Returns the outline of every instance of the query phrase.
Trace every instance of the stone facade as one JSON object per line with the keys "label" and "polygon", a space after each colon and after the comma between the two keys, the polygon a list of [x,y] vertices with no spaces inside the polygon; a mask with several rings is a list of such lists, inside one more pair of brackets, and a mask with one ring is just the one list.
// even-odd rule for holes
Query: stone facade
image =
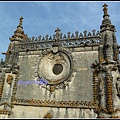
{"label": "stone facade", "polygon": [[120,79],[119,71],[120,73],[119,54],[119,46],[116,40],[115,31],[116,33],[115,26],[111,24],[111,21],[107,12],[107,5],[104,3],[103,8],[104,14],[102,24],[100,27],[100,31],[93,30],[92,32],[87,32],[86,30],[82,33],[77,32],[76,30],[75,34],[68,32],[66,36],[66,34],[62,35],[61,30],[57,28],[54,35],[49,37],[47,34],[45,37],[40,36],[29,38],[24,32],[22,25],[22,16],[14,34],[10,39],[10,44],[6,53],[2,53],[6,55],[5,62],[1,62],[0,67],[0,118],[120,118]]}

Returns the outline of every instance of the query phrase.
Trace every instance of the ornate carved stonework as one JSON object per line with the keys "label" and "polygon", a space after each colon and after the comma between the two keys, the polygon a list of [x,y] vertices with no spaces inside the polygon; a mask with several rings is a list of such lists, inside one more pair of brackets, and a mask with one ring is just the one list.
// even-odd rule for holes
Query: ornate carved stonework
{"label": "ornate carved stonework", "polygon": [[118,77],[117,80],[116,84],[117,94],[120,99],[120,77]]}
{"label": "ornate carved stonework", "polygon": [[39,68],[38,73],[39,77],[43,78],[49,81],[48,84],[58,84],[62,82],[67,79],[70,75],[73,68],[72,69],[71,65],[72,67],[70,59],[67,55],[62,52],[57,52],[59,53],[53,54],[52,52],[48,54],[42,58],[39,64]]}
{"label": "ornate carved stonework", "polygon": [[64,88],[67,84],[68,86],[68,82],[70,82],[70,78],[72,74],[74,68],[73,64],[73,60],[70,54],[64,51],[60,51],[59,49],[59,51],[55,53],[53,52],[48,52],[42,57],[41,58],[37,66],[38,66],[37,70],[38,68],[37,75],[38,73],[38,78],[41,78],[49,82],[46,84],[48,85],[44,86],[42,87],[45,88],[51,92],[51,93],[54,92],[55,89],[59,89]]}
{"label": "ornate carved stonework", "polygon": [[7,79],[7,83],[11,85],[13,79],[13,75],[8,74]]}
{"label": "ornate carved stonework", "polygon": [[[86,31],[80,32],[76,31],[75,34],[69,32],[66,34],[61,33],[60,28],[57,28],[53,36],[48,35],[28,38],[23,29],[22,25],[23,17],[20,18],[19,24],[13,36],[9,38],[11,42],[8,48],[7,52],[4,53],[6,56],[5,64],[0,64],[0,114],[4,114],[8,115],[13,114],[18,117],[27,117],[39,114],[43,118],[54,118],[56,113],[56,116],[60,118],[64,113],[64,117],[73,117],[78,118],[77,113],[79,109],[80,118],[84,117],[107,118],[120,118],[120,80],[119,73],[120,75],[119,47],[115,34],[116,30],[114,25],[112,25],[107,10],[108,5],[104,4],[103,9],[104,13],[102,23],[100,27],[100,32],[93,29],[92,32]],[[17,81],[22,81],[27,82],[31,80],[35,80],[34,84],[29,84],[25,85],[23,84],[19,85]],[[53,112],[47,112],[51,107]],[[41,81],[41,83],[37,83]]]}
{"label": "ornate carved stonework", "polygon": [[70,101],[65,101],[61,100],[63,101],[48,100],[39,100],[31,99],[27,100],[23,99],[17,99],[15,98],[12,103],[12,104],[17,105],[22,105],[33,106],[37,106],[42,107],[40,106],[45,107],[60,107],[64,108],[62,107],[67,108],[87,108],[91,109],[95,108],[94,105],[94,103],[92,102],[84,101],[78,102],[80,101],[74,101],[68,100]]}
{"label": "ornate carved stonework", "polygon": [[10,111],[6,110],[0,110],[0,114],[4,114],[9,115],[10,113]]}

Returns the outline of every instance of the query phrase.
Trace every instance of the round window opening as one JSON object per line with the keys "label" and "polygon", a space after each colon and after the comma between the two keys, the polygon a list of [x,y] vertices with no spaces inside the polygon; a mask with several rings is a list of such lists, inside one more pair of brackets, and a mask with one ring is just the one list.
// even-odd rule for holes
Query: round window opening
{"label": "round window opening", "polygon": [[60,74],[63,70],[63,66],[60,64],[55,64],[53,67],[53,73],[56,75]]}

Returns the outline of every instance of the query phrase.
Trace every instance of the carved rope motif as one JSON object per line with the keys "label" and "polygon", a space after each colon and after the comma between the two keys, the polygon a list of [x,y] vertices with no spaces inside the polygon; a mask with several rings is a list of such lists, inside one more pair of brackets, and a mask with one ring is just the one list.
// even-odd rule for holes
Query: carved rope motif
{"label": "carved rope motif", "polygon": [[39,100],[31,99],[27,100],[21,99],[14,99],[14,101],[12,103],[15,105],[21,105],[25,106],[23,105],[33,106],[48,107],[63,107],[68,108],[66,107],[71,108],[89,108],[87,109],[91,108],[90,109],[94,108],[94,103],[92,102],[84,101],[78,102],[80,101],[70,101],[72,100],[68,101],[65,101],[61,100],[63,101],[48,100]]}
{"label": "carved rope motif", "polygon": [[8,115],[12,113],[8,110],[0,110],[0,114],[3,114]]}
{"label": "carved rope motif", "polygon": [[98,91],[97,93],[98,89],[97,90],[98,86],[97,88],[98,84],[98,76],[96,70],[93,72],[93,94],[94,104],[95,108],[94,111],[97,112],[99,107],[98,106],[98,99],[97,101],[98,95]]}
{"label": "carved rope motif", "polygon": [[109,114],[110,112],[110,114],[114,112],[113,107],[113,103],[112,92],[113,94],[112,89],[112,78],[110,77],[112,77],[107,71],[106,73],[107,87],[107,105],[108,109],[107,107],[108,111]]}
{"label": "carved rope motif", "polygon": [[1,80],[0,81],[0,101],[2,96],[3,91],[4,81],[3,79]]}

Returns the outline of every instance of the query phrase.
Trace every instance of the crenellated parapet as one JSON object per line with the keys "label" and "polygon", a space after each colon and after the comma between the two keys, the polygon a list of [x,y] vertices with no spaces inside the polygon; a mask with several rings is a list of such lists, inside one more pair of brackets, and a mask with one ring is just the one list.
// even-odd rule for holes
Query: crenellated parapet
{"label": "crenellated parapet", "polygon": [[100,40],[100,34],[98,30],[96,33],[96,30],[92,30],[92,34],[91,32],[87,32],[86,30],[82,33],[83,32],[79,33],[77,30],[76,32],[71,34],[72,33],[68,32],[67,35],[66,34],[62,34],[59,29],[59,32],[56,31],[56,32],[57,33],[52,36],[54,37],[46,35],[45,37],[39,36],[35,38],[34,36],[31,38],[24,40],[26,41],[21,41],[19,45],[19,51],[36,50],[50,48],[52,48],[57,42],[58,46],[67,47],[78,47],[82,46],[80,47],[87,46],[93,46],[97,45],[98,47]]}
{"label": "crenellated parapet", "polygon": [[82,34],[82,32],[79,33],[77,30],[75,33],[76,34],[68,32],[66,36],[66,34],[62,34],[59,29],[59,34],[55,29],[56,34],[52,35],[54,36],[49,36],[47,35],[42,37],[41,35],[35,38],[34,36],[25,40],[26,41],[21,41],[21,43],[34,42],[40,42],[55,41],[56,39],[61,40],[71,40],[75,39],[73,40],[80,39],[91,39],[89,38],[93,39],[91,38],[97,38],[95,39],[99,38],[100,34],[100,32],[93,29],[92,32],[87,32],[85,29]]}

